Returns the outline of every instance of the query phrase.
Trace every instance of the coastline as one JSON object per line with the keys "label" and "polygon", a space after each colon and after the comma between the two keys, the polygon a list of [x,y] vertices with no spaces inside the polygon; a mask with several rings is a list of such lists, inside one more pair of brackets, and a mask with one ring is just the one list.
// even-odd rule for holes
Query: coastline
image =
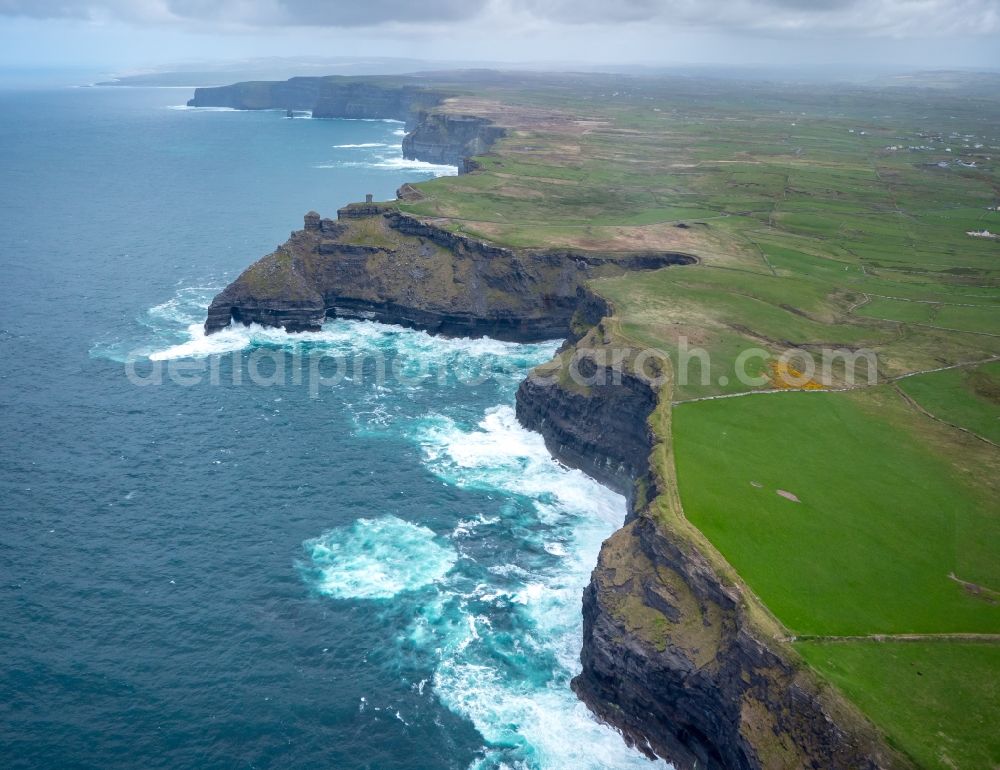
{"label": "coastline", "polygon": [[[574,689],[597,716],[617,728],[628,742],[648,755],[666,757],[678,767],[794,767],[818,763],[825,767],[909,767],[909,762],[886,745],[883,737],[858,711],[808,670],[783,640],[785,632],[707,540],[684,519],[674,479],[662,476],[674,468],[669,437],[670,385],[654,391],[625,368],[622,387],[578,391],[550,378],[543,386],[529,376],[517,390],[517,416],[522,425],[542,434],[551,455],[629,497],[626,524],[605,543],[584,598],[583,672],[573,682]],[[587,352],[624,342],[610,303],[586,288],[593,271],[552,283],[545,271],[568,255],[516,253],[458,236],[417,219],[357,204],[341,209],[337,221],[307,215],[305,227],[282,249],[257,263],[273,282],[264,285],[245,273],[213,302],[205,330],[210,333],[233,321],[262,323],[295,331],[313,328],[330,315],[370,317],[445,335],[472,334],[527,341],[562,331],[568,350],[600,367]],[[401,286],[383,285],[368,294],[374,275],[370,261],[381,250],[397,259],[411,245],[431,241],[442,263],[457,273],[512,259],[528,269],[531,280],[516,285],[490,284],[508,302],[528,286],[557,286],[558,305],[503,306],[504,317],[489,316],[497,302],[453,305],[462,292],[498,276],[490,274],[465,275],[451,297],[426,297],[409,284],[406,304],[398,301]],[[486,143],[481,119],[427,118],[434,113],[419,110],[408,115],[404,152],[428,163],[458,157],[461,171],[473,170],[466,158],[483,153],[502,133]],[[308,254],[335,256],[343,269],[328,278],[338,288],[339,296],[325,297]],[[357,241],[353,221],[378,221],[382,245]],[[398,233],[402,240],[384,246],[384,232]],[[255,292],[229,290],[253,282]]]}

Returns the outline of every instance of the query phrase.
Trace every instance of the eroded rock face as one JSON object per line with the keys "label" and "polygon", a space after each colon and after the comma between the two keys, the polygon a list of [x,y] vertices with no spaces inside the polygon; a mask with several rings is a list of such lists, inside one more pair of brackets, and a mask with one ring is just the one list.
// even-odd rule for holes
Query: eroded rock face
{"label": "eroded rock face", "polygon": [[627,740],[646,752],[667,758],[679,768],[707,768],[749,770],[759,768],[802,768],[855,770],[910,766],[905,760],[887,749],[873,729],[842,710],[836,701],[817,688],[811,676],[772,642],[763,639],[748,625],[738,591],[724,584],[694,549],[669,536],[653,516],[644,512],[605,543],[583,601],[584,620],[583,671],[573,682],[574,689],[596,714],[621,730]]}
{"label": "eroded rock face", "polygon": [[470,169],[465,159],[487,152],[495,141],[504,135],[505,130],[482,117],[457,115],[434,111],[446,98],[445,92],[413,85],[393,85],[339,77],[301,77],[283,81],[244,82],[226,86],[198,88],[188,105],[226,107],[241,109],[311,110],[313,118],[346,118],[391,119],[405,122],[409,131],[401,143],[404,157],[437,164],[456,165],[463,174]]}
{"label": "eroded rock face", "polygon": [[328,77],[297,77],[284,81],[252,81],[223,86],[197,88],[188,106],[210,106],[254,110],[259,109],[310,110],[315,118],[360,118],[401,120],[413,124],[418,114],[440,103],[446,97],[443,92],[416,86],[396,86],[357,79],[332,76]]}
{"label": "eroded rock face", "polygon": [[303,227],[276,251],[255,263],[212,301],[206,321],[206,333],[213,333],[233,322],[280,326],[289,331],[316,330],[326,317],[359,317],[412,327],[452,336],[489,336],[504,340],[535,341],[568,337],[584,281],[594,277],[620,274],[626,270],[694,261],[692,257],[678,254],[628,254],[575,256],[569,253],[506,249],[462,236],[378,204],[355,204],[340,211],[337,223],[309,212]]}
{"label": "eroded rock face", "polygon": [[418,116],[414,130],[405,136],[402,143],[404,157],[418,159],[434,163],[455,165],[465,172],[469,170],[465,165],[465,159],[486,153],[494,143],[505,134],[504,128],[493,125],[489,120],[480,117],[423,112]]}
{"label": "eroded rock face", "polygon": [[[659,406],[659,395],[650,385],[654,378],[629,374],[627,360],[618,386],[582,386],[565,370],[573,355],[586,361],[602,343],[604,325],[600,322],[562,353],[560,363],[540,366],[517,390],[517,415],[524,425],[541,432],[555,457],[630,495],[630,511],[626,525],[603,544],[599,560],[583,598],[584,628],[581,674],[573,680],[574,689],[596,715],[621,731],[626,741],[648,755],[666,758],[678,768],[730,770],[786,769],[847,770],[911,767],[908,761],[888,748],[873,726],[829,688],[822,686],[785,645],[749,619],[748,603],[738,587],[705,557],[701,540],[675,521],[657,500],[668,491],[647,464],[656,440],[648,421]],[[595,377],[597,366],[583,366],[584,376]],[[613,382],[615,371],[606,371],[603,380]]]}
{"label": "eroded rock face", "polygon": [[542,434],[551,453],[565,464],[582,470],[599,481],[632,499],[636,479],[646,476],[650,443],[646,419],[656,406],[656,393],[648,384],[632,374],[602,369],[586,354],[571,362],[570,376],[577,381],[568,386],[555,369],[533,371],[519,386],[516,402],[517,418],[524,426]]}

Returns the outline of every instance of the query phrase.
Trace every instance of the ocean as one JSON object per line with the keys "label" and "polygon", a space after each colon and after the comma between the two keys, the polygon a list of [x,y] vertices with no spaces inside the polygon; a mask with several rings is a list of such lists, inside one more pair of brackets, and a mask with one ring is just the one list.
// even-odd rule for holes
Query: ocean
{"label": "ocean", "polygon": [[451,339],[369,322],[336,320],[307,335],[243,326],[206,339],[200,329],[209,300],[248,265],[283,241],[310,208],[326,216],[367,193],[390,199],[399,185],[456,170],[401,159],[399,122],[287,119],[283,113],[184,109],[191,89],[69,88],[0,93],[0,183],[2,473],[0,477],[0,766],[7,768],[517,768],[582,770],[654,766],[589,714],[568,687],[579,666],[581,596],[601,544],[626,515],[624,498],[550,459],[539,436],[520,429],[512,414],[516,385],[530,367],[548,359],[558,345]]}

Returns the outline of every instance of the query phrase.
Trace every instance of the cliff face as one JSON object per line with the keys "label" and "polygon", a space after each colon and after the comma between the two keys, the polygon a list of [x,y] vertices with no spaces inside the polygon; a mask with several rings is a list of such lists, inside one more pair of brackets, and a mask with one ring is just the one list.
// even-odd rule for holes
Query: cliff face
{"label": "cliff face", "polygon": [[568,336],[582,284],[593,277],[619,274],[627,269],[655,267],[694,260],[681,254],[617,254],[613,256],[580,256],[556,252],[505,249],[467,238],[376,204],[342,208],[336,222],[313,213],[306,216],[304,229],[296,232],[278,250],[258,261],[212,301],[204,328],[211,334],[234,321],[284,327],[289,331],[317,329],[326,317],[362,317],[454,336],[490,336],[505,340],[534,341]]}
{"label": "cliff face", "polygon": [[315,118],[360,118],[401,120],[413,123],[420,112],[439,104],[445,97],[444,93],[415,86],[395,86],[339,77],[298,77],[285,81],[252,81],[217,87],[197,88],[188,105],[199,107],[228,107],[236,109],[280,109],[311,110]]}
{"label": "cliff face", "polygon": [[756,633],[746,617],[738,591],[724,584],[694,548],[687,548],[669,535],[652,514],[643,513],[603,544],[599,561],[584,595],[583,673],[574,680],[574,689],[596,714],[620,729],[628,741],[650,753],[668,758],[679,768],[718,768],[722,770],[765,768],[868,769],[909,766],[907,762],[885,748],[877,734],[817,684],[811,675],[773,643]]}
{"label": "cliff face", "polygon": [[[602,366],[584,351],[571,347],[552,363],[537,369],[522,382],[517,393],[516,414],[523,426],[542,434],[551,453],[565,464],[579,469],[633,500],[636,480],[646,476],[650,442],[645,419],[656,407],[657,393],[644,381],[628,372],[614,371]],[[586,321],[577,317],[578,324]]]}
{"label": "cliff face", "polygon": [[466,158],[485,153],[495,141],[504,135],[504,129],[494,125],[484,118],[443,113],[424,113],[419,114],[414,130],[403,139],[402,148],[405,157],[422,159],[430,162],[462,166]]}
{"label": "cliff face", "polygon": [[372,118],[401,120],[412,126],[421,112],[440,103],[445,98],[442,93],[409,86],[395,88],[363,83],[326,83],[320,89],[313,111],[313,118]]}
{"label": "cliff face", "polygon": [[247,82],[218,87],[198,88],[188,105],[198,107],[228,107],[236,109],[256,109],[311,110],[314,118],[387,119],[404,121],[410,131],[402,142],[403,157],[439,164],[457,165],[462,171],[467,170],[465,159],[486,152],[496,140],[504,136],[504,129],[481,117],[433,112],[447,98],[443,92],[412,85],[392,85],[345,78],[300,77],[280,82]]}
{"label": "cliff face", "polygon": [[196,88],[193,98],[188,101],[188,106],[197,107],[228,107],[234,109],[256,110],[261,109],[286,109],[311,110],[315,106],[323,79],[311,77],[297,77],[284,81],[248,81],[225,86]]}
{"label": "cliff face", "polygon": [[628,362],[600,373],[598,364],[580,366],[586,379],[622,383],[616,386],[582,386],[568,373],[569,360],[588,360],[611,341],[605,319],[556,362],[536,370],[517,390],[517,415],[526,426],[542,432],[551,451],[560,459],[629,494],[630,511],[626,525],[605,542],[583,600],[584,628],[581,674],[572,682],[576,692],[598,716],[620,730],[627,741],[648,755],[666,757],[678,768],[737,770],[812,768],[819,770],[910,767],[908,761],[891,751],[870,724],[832,690],[818,682],[787,647],[758,620],[735,578],[705,556],[711,547],[691,531],[668,501],[676,495],[676,484],[653,473],[648,458],[656,452],[671,469],[670,450],[652,433],[651,421],[669,433],[669,401],[662,403],[648,379],[630,372]]}

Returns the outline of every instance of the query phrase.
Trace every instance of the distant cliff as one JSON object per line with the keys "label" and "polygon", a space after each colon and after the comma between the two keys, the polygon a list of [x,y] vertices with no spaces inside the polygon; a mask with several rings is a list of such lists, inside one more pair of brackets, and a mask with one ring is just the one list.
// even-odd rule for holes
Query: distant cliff
{"label": "distant cliff", "polygon": [[416,85],[401,85],[378,81],[338,77],[301,77],[283,81],[253,81],[218,87],[198,88],[188,105],[195,107],[223,107],[252,110],[270,109],[293,110],[310,110],[314,118],[391,119],[405,122],[409,131],[402,141],[403,157],[434,163],[454,165],[465,171],[465,159],[487,152],[493,143],[504,135],[504,129],[481,117],[449,113],[438,110],[448,96],[445,92]]}
{"label": "distant cliff", "polygon": [[298,77],[283,81],[252,81],[217,87],[197,88],[188,105],[196,107],[226,107],[251,110],[270,109],[310,110],[316,118],[350,118],[391,119],[414,123],[419,113],[440,104],[446,98],[444,93],[414,85],[393,85],[342,77]]}
{"label": "distant cliff", "polygon": [[463,170],[466,159],[486,152],[494,142],[504,135],[504,129],[481,117],[424,112],[419,115],[414,129],[403,138],[402,147],[404,156],[424,160],[429,162],[456,165]]}

